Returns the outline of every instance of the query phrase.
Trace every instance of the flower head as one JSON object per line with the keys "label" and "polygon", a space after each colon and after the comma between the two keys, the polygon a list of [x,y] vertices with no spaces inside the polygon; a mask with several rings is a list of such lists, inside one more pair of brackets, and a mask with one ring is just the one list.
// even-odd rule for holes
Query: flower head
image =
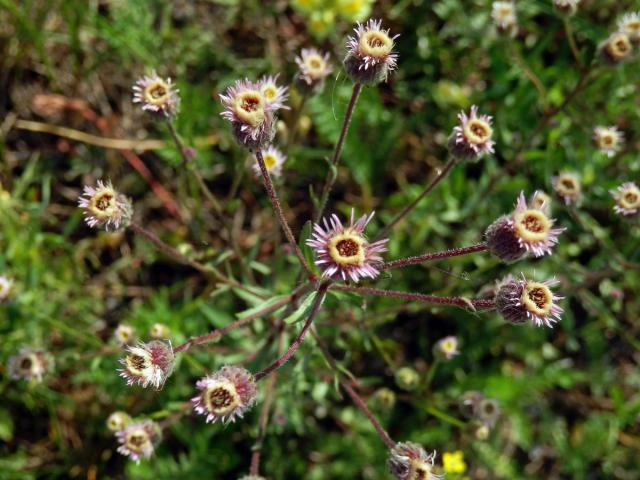
{"label": "flower head", "polygon": [[640,190],[634,182],[625,182],[615,190],[610,190],[616,202],[614,207],[614,211],[619,214],[625,216],[632,216],[637,215],[640,211]]}
{"label": "flower head", "polygon": [[290,108],[284,105],[288,98],[288,87],[284,86],[280,86],[276,83],[279,75],[273,76],[263,76],[258,83],[259,89],[264,99],[266,104],[270,106],[273,110],[282,109],[288,109]]}
{"label": "flower head", "polygon": [[259,83],[254,83],[246,79],[237,81],[219,96],[225,108],[221,116],[232,123],[233,133],[239,144],[252,149],[258,148],[271,141],[275,133],[276,122],[273,112],[278,108],[276,104],[268,102],[261,90],[263,85]]}
{"label": "flower head", "polygon": [[597,126],[594,130],[594,137],[593,137],[595,145],[605,154],[610,157],[614,156],[621,148],[624,142],[624,134],[615,126],[603,127],[605,126]]}
{"label": "flower head", "polygon": [[314,48],[309,49],[302,49],[300,55],[294,59],[299,68],[298,78],[298,84],[303,88],[310,90],[320,90],[322,87],[327,76],[332,72],[333,68],[329,61],[329,53],[323,53]]}
{"label": "flower head", "polygon": [[10,377],[17,380],[25,380],[38,382],[42,382],[45,375],[53,371],[54,365],[54,358],[50,353],[42,349],[36,349],[28,347],[23,347],[17,354],[10,357],[8,361],[8,365],[7,370]]}
{"label": "flower head", "polygon": [[399,442],[390,451],[388,462],[388,467],[391,473],[399,480],[440,480],[444,476],[433,473],[434,462],[436,455],[435,451],[429,454],[418,444],[411,442]]}
{"label": "flower head", "polygon": [[460,125],[454,127],[453,132],[449,139],[449,150],[452,155],[459,159],[479,159],[485,154],[494,152],[495,141],[492,140],[493,130],[491,126],[492,118],[487,115],[482,115],[478,116],[478,107],[474,105],[471,109],[469,117],[464,111],[459,113],[458,117]]}
{"label": "flower head", "polygon": [[355,29],[355,35],[348,38],[347,43],[348,52],[344,62],[345,69],[355,82],[370,85],[374,85],[387,80],[389,73],[396,69],[398,55],[393,50],[395,45],[394,41],[399,35],[391,37],[388,29],[382,29],[382,20],[369,19],[365,24],[359,23]]}
{"label": "flower head", "polygon": [[600,46],[600,50],[605,60],[612,64],[617,64],[626,61],[632,56],[633,50],[633,46],[630,38],[627,33],[619,32],[615,32],[608,37]]}
{"label": "flower head", "polygon": [[552,185],[555,192],[565,203],[567,205],[575,204],[579,202],[582,196],[580,181],[579,177],[575,174],[567,172],[563,172],[556,176],[552,177]]}
{"label": "flower head", "polygon": [[532,208],[540,210],[548,216],[551,214],[551,199],[544,191],[540,190],[536,190],[530,198],[528,204],[529,208]]}
{"label": "flower head", "polygon": [[114,337],[117,344],[121,346],[127,345],[133,341],[135,337],[135,330],[132,326],[125,324],[119,324],[114,332]]}
{"label": "flower head", "polygon": [[492,5],[492,9],[491,16],[494,24],[499,32],[514,36],[517,34],[518,28],[515,6],[512,1],[495,1]]}
{"label": "flower head", "polygon": [[106,183],[98,179],[96,187],[85,186],[82,194],[78,200],[79,207],[84,209],[85,220],[88,225],[93,228],[99,228],[103,227],[107,230],[116,230],[121,228],[125,228],[130,224],[133,213],[133,208],[129,199],[115,190],[110,181]]}
{"label": "flower head", "polygon": [[233,366],[224,366],[215,373],[203,378],[195,384],[201,393],[191,399],[194,409],[198,413],[206,416],[206,423],[219,421],[225,423],[235,421],[236,417],[242,418],[245,412],[256,403],[256,387],[253,375],[244,368]]}
{"label": "flower head", "polygon": [[379,255],[387,250],[386,245],[388,239],[379,240],[370,244],[363,233],[367,225],[373,217],[374,213],[360,217],[357,221],[354,221],[354,211],[352,210],[349,226],[345,227],[334,213],[329,220],[323,219],[324,228],[318,223],[314,225],[312,237],[305,242],[316,251],[316,263],[323,271],[323,277],[349,279],[357,283],[361,277],[375,278],[379,273],[378,267],[384,259]]}
{"label": "flower head", "polygon": [[172,373],[175,361],[173,350],[170,343],[157,340],[153,340],[147,343],[139,343],[135,346],[128,346],[126,356],[119,362],[125,367],[119,370],[120,376],[126,379],[128,385],[138,384],[145,388],[150,385],[154,386],[156,389],[160,389],[166,380]]}
{"label": "flower head", "polygon": [[115,432],[123,430],[127,426],[132,422],[131,417],[126,413],[121,411],[117,411],[110,414],[106,422],[107,428],[111,431]]}
{"label": "flower head", "polygon": [[618,31],[626,34],[633,43],[640,43],[640,12],[631,12],[625,14],[618,22]]}
{"label": "flower head", "polygon": [[443,468],[446,473],[461,474],[465,472],[467,468],[467,466],[464,460],[464,453],[459,450],[452,452],[445,452],[442,454]]}
{"label": "flower head", "polygon": [[167,325],[160,323],[154,323],[150,329],[150,336],[155,339],[161,340],[165,340],[169,338],[171,334],[171,330]]}
{"label": "flower head", "polygon": [[149,111],[155,113],[161,113],[168,117],[174,115],[178,112],[180,102],[180,98],[178,94],[179,90],[175,88],[170,78],[162,79],[154,71],[148,76],[144,76],[138,79],[132,88],[134,93],[133,98],[133,103],[142,103],[142,110]]}
{"label": "flower head", "polygon": [[[271,177],[279,177],[282,172],[282,167],[287,157],[278,149],[272,145],[270,145],[262,151],[263,161]],[[256,158],[252,167],[255,173],[259,177],[261,177],[261,170]]]}
{"label": "flower head", "polygon": [[529,254],[535,257],[540,257],[546,254],[551,254],[553,246],[558,243],[558,236],[563,232],[565,228],[553,228],[555,220],[548,217],[546,213],[540,209],[528,207],[523,193],[521,191],[514,212],[510,215],[501,217],[488,227],[485,233],[485,239],[490,252],[504,262],[512,262],[520,259]]}
{"label": "flower head", "polygon": [[521,324],[531,321],[537,326],[547,326],[552,328],[554,323],[558,321],[563,310],[556,302],[564,297],[556,296],[549,287],[558,284],[557,280],[553,279],[542,282],[529,281],[523,276],[519,279],[509,276],[502,283],[495,298],[496,308],[504,319],[513,324]]}
{"label": "flower head", "polygon": [[454,336],[448,336],[443,338],[436,343],[435,350],[436,355],[446,360],[450,360],[451,359],[460,353],[458,349],[458,339]]}
{"label": "flower head", "polygon": [[162,432],[160,427],[156,422],[147,419],[129,424],[123,429],[116,432],[116,437],[120,445],[117,450],[123,455],[126,456],[139,463],[141,458],[149,459],[153,454],[157,445],[161,441]]}
{"label": "flower head", "polygon": [[575,13],[581,0],[553,0],[554,5],[558,11],[567,14],[571,15]]}
{"label": "flower head", "polygon": [[489,398],[484,398],[478,403],[476,412],[477,416],[477,420],[484,425],[490,428],[494,427],[501,414],[500,404],[496,400]]}
{"label": "flower head", "polygon": [[5,275],[0,275],[0,303],[5,300],[11,295],[13,287],[14,281],[12,278]]}
{"label": "flower head", "polygon": [[374,405],[383,410],[391,410],[396,402],[396,395],[394,391],[386,387],[382,387],[374,392],[372,398]]}
{"label": "flower head", "polygon": [[418,385],[420,381],[420,377],[417,371],[410,367],[400,367],[395,373],[395,380],[397,385],[402,389],[407,391],[411,391],[415,389]]}

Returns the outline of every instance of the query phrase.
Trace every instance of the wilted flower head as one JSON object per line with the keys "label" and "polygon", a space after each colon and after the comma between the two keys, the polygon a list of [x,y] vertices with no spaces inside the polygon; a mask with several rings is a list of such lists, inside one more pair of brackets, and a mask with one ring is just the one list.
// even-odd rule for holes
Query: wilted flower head
{"label": "wilted flower head", "polygon": [[354,222],[354,211],[352,210],[349,225],[345,228],[336,215],[332,215],[329,220],[323,218],[324,228],[318,223],[314,225],[312,238],[307,239],[306,244],[314,248],[316,255],[316,263],[323,271],[323,277],[349,279],[357,283],[361,277],[375,278],[379,273],[378,267],[383,260],[379,253],[385,252],[388,239],[379,240],[370,244],[363,233],[367,225],[374,216],[374,212],[367,216],[366,214]]}
{"label": "wilted flower head", "polygon": [[567,205],[578,203],[580,200],[582,195],[580,181],[579,177],[575,174],[567,172],[563,172],[556,176],[552,177],[552,185],[555,192],[565,203]]}
{"label": "wilted flower head", "polygon": [[[282,167],[287,157],[278,149],[272,145],[261,151],[265,166],[271,176],[279,177],[282,172]],[[261,170],[256,158],[252,167],[256,175],[259,177],[261,176]]]}
{"label": "wilted flower head", "polygon": [[518,27],[515,6],[512,1],[495,1],[492,5],[492,11],[491,16],[494,24],[499,32],[514,36],[517,34]]}
{"label": "wilted flower head", "polygon": [[542,282],[529,281],[523,275],[520,280],[510,276],[505,279],[499,289],[495,299],[496,309],[505,320],[513,324],[521,324],[531,321],[537,326],[547,326],[552,328],[554,323],[558,321],[563,310],[556,302],[563,298],[554,294],[549,287],[558,284],[557,280],[553,279]]}
{"label": "wilted flower head", "polygon": [[393,52],[394,41],[399,35],[390,37],[388,29],[382,29],[382,20],[369,19],[365,24],[358,23],[355,29],[355,36],[350,36],[347,41],[347,55],[344,61],[344,65],[347,72],[355,82],[370,85],[374,85],[386,80],[390,72],[396,69],[398,54]]}
{"label": "wilted flower head", "polygon": [[110,414],[106,422],[107,428],[111,431],[115,432],[123,430],[127,426],[131,423],[132,419],[127,413],[121,411],[117,411]]}
{"label": "wilted flower head", "polygon": [[631,12],[625,14],[618,22],[618,30],[621,32],[626,34],[633,43],[637,43],[640,42],[640,12]]}
{"label": "wilted flower head", "polygon": [[444,476],[433,473],[434,462],[436,455],[435,451],[429,454],[418,444],[411,442],[399,442],[390,451],[388,462],[388,467],[391,473],[399,480],[440,480]]}
{"label": "wilted flower head", "polygon": [[152,456],[158,443],[160,442],[162,434],[161,427],[155,422],[149,419],[128,424],[124,429],[116,432],[116,436],[120,445],[117,450],[121,454],[130,458],[138,463],[141,458],[148,459]]}
{"label": "wilted flower head", "polygon": [[410,367],[401,367],[395,372],[395,376],[396,384],[404,390],[410,391],[415,389],[419,385],[420,377],[417,371]]}
{"label": "wilted flower head", "polygon": [[13,279],[5,275],[0,275],[0,303],[5,300],[10,296],[14,283]]}
{"label": "wilted flower head", "polygon": [[296,57],[295,60],[299,68],[298,83],[300,86],[309,90],[321,89],[327,76],[331,73],[333,68],[329,61],[329,53],[323,53],[314,48],[309,49],[302,49],[300,56]]}
{"label": "wilted flower head", "polygon": [[621,148],[624,142],[624,134],[615,126],[603,127],[605,126],[597,126],[594,130],[594,137],[593,137],[595,145],[605,154],[610,157],[614,156]]}
{"label": "wilted flower head", "polygon": [[154,323],[150,329],[150,336],[155,339],[164,340],[168,339],[171,334],[170,328],[166,325],[161,323]]}
{"label": "wilted flower head", "polygon": [[132,88],[134,93],[133,100],[134,103],[141,103],[143,110],[155,113],[161,113],[167,116],[171,116],[177,113],[179,107],[180,99],[177,88],[176,90],[170,78],[165,79],[160,78],[154,70],[149,76],[144,76],[138,79]]}
{"label": "wilted flower head", "polygon": [[125,367],[119,370],[120,376],[126,379],[128,385],[138,384],[145,388],[150,385],[154,386],[157,389],[161,388],[166,380],[172,373],[175,361],[173,350],[170,343],[157,340],[153,340],[147,343],[139,343],[135,346],[128,346],[126,356],[119,362]]}
{"label": "wilted flower head", "polygon": [[119,324],[114,332],[114,336],[116,343],[122,346],[126,345],[130,343],[134,340],[135,336],[135,330],[132,326],[125,324]]}
{"label": "wilted flower head", "polygon": [[447,360],[451,359],[460,353],[458,349],[458,339],[454,336],[448,336],[441,339],[436,343],[435,350],[436,355]]}
{"label": "wilted flower head", "polygon": [[504,262],[512,262],[520,259],[529,253],[535,257],[540,257],[546,254],[551,254],[553,246],[558,243],[558,236],[563,232],[565,228],[552,228],[555,220],[548,217],[543,210],[528,207],[523,193],[521,191],[514,212],[510,215],[501,217],[488,227],[485,233],[485,241],[490,252]]}
{"label": "wilted flower head", "polygon": [[479,159],[485,154],[494,152],[495,141],[492,140],[493,130],[491,126],[492,118],[487,115],[478,116],[478,107],[474,105],[471,109],[469,116],[463,111],[459,113],[458,117],[460,124],[454,128],[452,134],[449,139],[449,151],[455,158],[462,159]]}
{"label": "wilted flower head", "polygon": [[575,13],[579,4],[581,0],[553,0],[554,5],[556,9],[563,13],[571,15]]}
{"label": "wilted flower head", "polygon": [[9,357],[7,370],[10,377],[17,380],[26,380],[30,381],[41,382],[45,375],[53,371],[54,365],[54,357],[48,352],[41,349],[37,349],[25,347],[20,350],[18,354]]}
{"label": "wilted flower head", "polygon": [[197,396],[191,399],[194,409],[198,413],[206,416],[206,423],[219,421],[225,423],[235,421],[236,417],[242,418],[245,412],[256,403],[256,387],[253,375],[244,368],[233,366],[224,366],[215,373],[203,378],[196,383],[197,388],[201,391]]}
{"label": "wilted flower head", "polygon": [[105,183],[101,180],[97,180],[97,187],[85,186],[82,194],[78,200],[79,207],[84,209],[85,221],[92,228],[103,227],[107,230],[115,230],[129,226],[133,213],[133,208],[129,199],[115,190],[110,181]]}
{"label": "wilted flower head", "polygon": [[610,190],[616,202],[614,208],[615,212],[624,216],[630,216],[637,215],[640,211],[640,190],[634,182],[625,182],[615,190]]}
{"label": "wilted flower head", "polygon": [[540,190],[536,190],[530,198],[528,204],[529,208],[537,209],[543,211],[548,217],[551,213],[551,199],[544,191]]}
{"label": "wilted flower head", "polygon": [[600,50],[605,60],[612,64],[617,64],[629,59],[632,55],[633,51],[633,46],[629,37],[626,33],[620,32],[615,32],[608,37],[600,46]]}
{"label": "wilted flower head", "polygon": [[265,100],[265,103],[275,110],[280,109],[288,109],[290,108],[284,105],[288,98],[288,87],[284,86],[280,86],[276,83],[279,75],[273,76],[263,76],[258,83],[260,92],[263,96]]}
{"label": "wilted flower head", "polygon": [[276,122],[274,112],[277,108],[273,103],[269,103],[261,91],[263,85],[246,80],[237,80],[234,85],[230,86],[220,97],[225,109],[220,115],[231,122],[234,135],[239,144],[252,149],[260,147],[274,139]]}

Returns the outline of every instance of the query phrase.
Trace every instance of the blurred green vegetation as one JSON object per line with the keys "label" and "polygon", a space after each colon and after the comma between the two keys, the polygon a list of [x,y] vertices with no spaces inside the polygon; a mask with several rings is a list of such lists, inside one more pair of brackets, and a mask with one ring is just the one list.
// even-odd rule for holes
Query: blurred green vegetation
{"label": "blurred green vegetation", "polygon": [[[336,68],[322,92],[305,104],[298,143],[291,146],[279,188],[295,233],[301,232],[314,211],[309,192],[321,189],[352,87],[339,66],[353,22],[372,15],[398,34],[399,67],[387,84],[362,91],[328,209],[343,216],[376,210],[371,235],[421,192],[428,181],[447,160],[446,141],[459,111],[475,104],[495,118],[496,154],[477,163],[461,164],[392,232],[388,259],[474,244],[494,218],[511,210],[518,192],[551,191],[551,177],[563,170],[580,174],[585,199],[574,209],[554,199],[553,214],[567,230],[553,256],[505,266],[483,253],[385,273],[374,283],[381,288],[473,297],[507,273],[559,278],[565,313],[555,330],[510,326],[497,316],[381,298],[332,293],[315,325],[342,367],[361,380],[363,393],[395,441],[411,440],[442,452],[462,451],[470,479],[635,479],[640,476],[639,269],[639,222],[614,215],[609,191],[624,181],[640,181],[640,78],[637,60],[615,67],[596,65],[580,93],[556,116],[583,72],[597,55],[597,45],[613,31],[618,17],[638,6],[636,1],[582,0],[578,13],[569,20],[581,57],[573,58],[563,21],[548,0],[517,2],[520,29],[515,39],[499,37],[492,25],[490,0],[313,1],[161,0],[0,0],[0,184],[0,273],[16,279],[12,298],[0,306],[0,478],[236,478],[247,472],[262,402],[241,421],[224,428],[189,414],[170,424],[154,457],[137,465],[120,456],[104,421],[115,409],[160,420],[172,417],[193,394],[196,379],[228,363],[242,363],[255,372],[276,358],[272,318],[260,319],[210,345],[188,351],[161,392],[126,386],[116,372],[121,354],[112,334],[119,323],[131,324],[143,341],[156,321],[171,327],[173,345],[231,322],[262,300],[235,289],[211,283],[196,271],[175,262],[132,233],[104,233],[86,228],[76,202],[82,186],[107,177],[134,202],[136,219],[187,255],[216,266],[245,285],[254,283],[272,295],[289,293],[296,284],[299,269],[285,247],[262,187],[247,167],[249,155],[235,145],[216,96],[236,79],[278,73],[287,83],[295,77],[295,54],[314,45],[330,52]],[[267,478],[385,479],[386,449],[365,417],[335,387],[331,371],[310,337],[279,374],[260,469]],[[183,101],[176,129],[199,152],[193,166],[183,168],[166,129],[131,103],[131,86],[138,76],[153,69],[176,80]],[[165,140],[163,148],[138,152],[155,182],[164,186],[181,208],[174,215],[120,151],[19,127],[18,120],[31,120],[111,138]],[[24,345],[44,347],[56,356],[56,371],[41,384],[14,381],[6,373],[6,361]],[[457,403],[471,389],[498,401],[503,414],[485,439],[462,414]],[[236,227],[236,241],[251,275],[242,270],[222,226],[189,169],[198,169]],[[615,124],[625,133],[625,149],[610,159],[591,144],[594,126]],[[451,361],[435,363],[432,346],[446,335],[457,335],[462,353]],[[277,142],[284,144],[302,96],[294,88]],[[409,392],[398,387],[394,372],[408,366],[419,372],[419,385]],[[376,391],[384,386],[397,394],[394,406],[376,401]],[[80,101],[80,106],[60,105],[50,93]],[[292,341],[298,326],[287,326],[284,343]],[[536,90],[528,73],[535,73],[545,91]]]}

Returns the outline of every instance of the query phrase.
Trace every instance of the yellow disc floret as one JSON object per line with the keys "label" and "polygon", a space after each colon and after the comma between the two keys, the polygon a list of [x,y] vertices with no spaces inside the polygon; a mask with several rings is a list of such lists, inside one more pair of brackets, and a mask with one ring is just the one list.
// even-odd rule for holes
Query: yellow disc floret
{"label": "yellow disc floret", "polygon": [[349,265],[360,266],[364,264],[365,260],[365,252],[364,248],[365,241],[363,237],[348,231],[335,236],[330,239],[328,243],[328,249],[330,257],[338,264],[344,266]]}
{"label": "yellow disc floret", "polygon": [[552,225],[550,220],[542,211],[535,209],[528,209],[521,212],[514,213],[513,219],[515,232],[519,238],[526,242],[530,243],[543,241],[547,239]]}
{"label": "yellow disc floret", "polygon": [[553,305],[553,294],[547,285],[537,282],[528,282],[524,288],[522,293],[521,302],[528,312],[538,316],[543,317],[549,314]]}
{"label": "yellow disc floret", "polygon": [[235,100],[234,109],[237,116],[241,121],[250,125],[255,128],[260,126],[263,122],[265,118],[264,105],[264,99],[261,93],[257,91],[246,91],[236,95]]}

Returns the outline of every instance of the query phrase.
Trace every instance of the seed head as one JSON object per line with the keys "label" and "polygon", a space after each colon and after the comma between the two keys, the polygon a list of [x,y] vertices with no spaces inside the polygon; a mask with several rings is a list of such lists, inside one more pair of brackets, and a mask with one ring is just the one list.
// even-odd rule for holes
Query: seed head
{"label": "seed head", "polygon": [[[262,150],[263,161],[271,177],[280,177],[282,173],[282,167],[287,157],[277,148],[271,145]],[[254,163],[252,167],[257,177],[261,178],[261,170],[256,157],[254,159]]]}
{"label": "seed head", "polygon": [[124,346],[134,341],[135,337],[135,330],[132,326],[125,324],[119,324],[114,332],[114,337],[117,344],[121,346]]}
{"label": "seed head", "polygon": [[329,220],[323,219],[324,228],[318,223],[314,225],[312,238],[307,239],[306,244],[312,247],[316,254],[316,263],[323,271],[324,277],[346,280],[350,279],[356,283],[363,277],[375,278],[379,273],[378,269],[383,260],[380,254],[387,250],[386,246],[388,239],[379,240],[370,244],[363,233],[367,225],[373,217],[375,212],[367,216],[366,214],[354,222],[354,212],[352,208],[349,226],[345,227],[334,213]]}
{"label": "seed head", "polygon": [[409,367],[401,367],[395,372],[395,376],[396,384],[402,389],[407,391],[411,391],[415,389],[418,385],[420,380],[420,376],[413,368]]}
{"label": "seed head", "polygon": [[273,103],[269,103],[261,91],[263,85],[245,80],[237,80],[234,85],[228,87],[225,93],[220,95],[220,99],[226,109],[220,115],[231,122],[234,135],[239,144],[251,149],[259,148],[271,141],[275,135],[276,123],[274,112],[277,108]]}
{"label": "seed head", "polygon": [[115,432],[123,430],[127,426],[132,422],[131,418],[127,413],[120,411],[116,411],[111,414],[108,418],[106,422],[107,428],[111,431]]}
{"label": "seed head", "polygon": [[491,16],[494,24],[499,32],[514,37],[516,36],[518,30],[518,26],[514,2],[510,1],[495,1],[492,5],[492,11]]}
{"label": "seed head", "polygon": [[640,190],[634,182],[625,182],[616,189],[610,191],[616,202],[614,210],[617,214],[625,216],[637,216],[640,212]]}
{"label": "seed head", "polygon": [[38,382],[42,382],[45,375],[52,372],[54,368],[54,357],[48,352],[42,349],[37,349],[28,347],[24,347],[15,355],[11,356],[8,360],[7,370],[10,377],[17,380],[24,380]]}
{"label": "seed head", "polygon": [[609,157],[613,156],[622,148],[624,141],[624,136],[623,132],[619,131],[616,126],[611,126],[607,127],[601,126],[597,126],[594,130],[594,143],[598,149]]}
{"label": "seed head", "polygon": [[278,85],[277,81],[279,74],[272,76],[263,76],[258,83],[259,89],[264,99],[266,104],[274,110],[283,109],[289,109],[289,107],[284,105],[288,98],[288,87]]}
{"label": "seed head", "polygon": [[449,150],[451,155],[460,160],[476,160],[488,153],[493,153],[495,143],[492,139],[493,134],[493,130],[491,126],[492,117],[485,115],[478,116],[478,108],[474,104],[471,108],[469,117],[464,111],[459,113],[458,117],[460,124],[454,128],[452,134],[449,139]]}
{"label": "seed head", "polygon": [[440,480],[444,476],[433,473],[434,462],[436,455],[435,451],[429,454],[418,444],[411,442],[399,442],[390,451],[388,461],[388,467],[391,473],[399,480]]}
{"label": "seed head", "polygon": [[563,172],[556,176],[552,177],[552,185],[555,193],[564,201],[566,205],[577,204],[580,200],[582,196],[580,181],[579,177],[575,173]]}
{"label": "seed head", "polygon": [[552,279],[542,282],[529,281],[523,275],[520,280],[513,277],[507,277],[498,290],[495,300],[497,310],[505,320],[513,324],[521,324],[531,321],[537,326],[547,326],[552,328],[554,323],[559,320],[563,310],[556,302],[564,297],[556,296],[549,287],[558,284],[558,280]]}
{"label": "seed head", "polygon": [[552,215],[551,214],[551,199],[544,191],[540,190],[536,190],[530,198],[529,200],[528,207],[531,208],[540,210],[548,216]]}
{"label": "seed head", "polygon": [[581,0],[553,0],[554,5],[557,10],[563,14],[572,15],[576,13],[578,6]]}
{"label": "seed head", "polygon": [[166,325],[161,323],[154,323],[150,329],[150,336],[155,339],[162,340],[166,340],[171,336],[171,332],[170,328]]}
{"label": "seed head", "polygon": [[296,57],[295,60],[299,68],[299,72],[297,78],[298,85],[301,89],[309,91],[318,91],[322,89],[325,80],[331,73],[333,68],[329,61],[329,53],[323,53],[314,48],[309,49],[302,49],[300,56]]}
{"label": "seed head", "polygon": [[117,370],[120,372],[120,376],[126,379],[128,385],[138,384],[144,388],[151,385],[158,389],[162,388],[166,380],[172,373],[175,363],[175,357],[170,343],[157,340],[153,340],[147,343],[139,343],[135,346],[127,346],[127,354],[120,362],[124,368]]}
{"label": "seed head", "polygon": [[180,102],[179,90],[175,88],[170,78],[162,79],[154,71],[148,76],[144,76],[138,79],[132,88],[134,93],[133,98],[133,103],[141,103],[142,110],[158,114],[160,113],[167,117],[177,114]]}
{"label": "seed head", "polygon": [[636,44],[640,43],[640,12],[631,12],[625,14],[618,22],[618,31],[622,32],[628,36],[632,43]]}
{"label": "seed head", "polygon": [[435,346],[435,354],[440,358],[447,360],[449,360],[456,356],[460,353],[458,349],[458,339],[454,336],[448,336],[438,341]]}
{"label": "seed head", "polygon": [[253,375],[244,368],[233,366],[225,366],[213,374],[203,378],[195,384],[201,393],[191,399],[194,410],[198,413],[206,416],[206,423],[219,421],[223,423],[234,422],[237,417],[242,418],[245,412],[256,403],[256,387]]}
{"label": "seed head", "polygon": [[613,65],[623,62],[631,58],[633,51],[633,45],[627,33],[619,32],[615,32],[608,37],[600,46],[601,55],[605,61]]}
{"label": "seed head", "polygon": [[99,179],[96,187],[85,186],[82,194],[78,200],[79,207],[84,209],[85,220],[88,225],[93,228],[103,228],[108,231],[124,228],[130,225],[133,212],[133,208],[129,199],[115,190],[110,181],[105,183]]}
{"label": "seed head", "polygon": [[348,38],[347,47],[348,52],[344,62],[345,69],[354,82],[369,85],[375,85],[387,80],[389,73],[396,69],[398,55],[393,50],[395,45],[394,41],[399,35],[391,37],[388,29],[382,29],[382,20],[369,19],[365,24],[358,23],[355,29],[355,35]]}
{"label": "seed head", "polygon": [[149,459],[153,454],[161,439],[162,433],[160,426],[156,422],[147,419],[129,424],[123,429],[116,432],[116,437],[120,445],[117,450],[120,453],[139,463],[141,458]]}
{"label": "seed head", "polygon": [[12,293],[14,282],[12,278],[5,275],[0,275],[0,303],[8,299]]}

